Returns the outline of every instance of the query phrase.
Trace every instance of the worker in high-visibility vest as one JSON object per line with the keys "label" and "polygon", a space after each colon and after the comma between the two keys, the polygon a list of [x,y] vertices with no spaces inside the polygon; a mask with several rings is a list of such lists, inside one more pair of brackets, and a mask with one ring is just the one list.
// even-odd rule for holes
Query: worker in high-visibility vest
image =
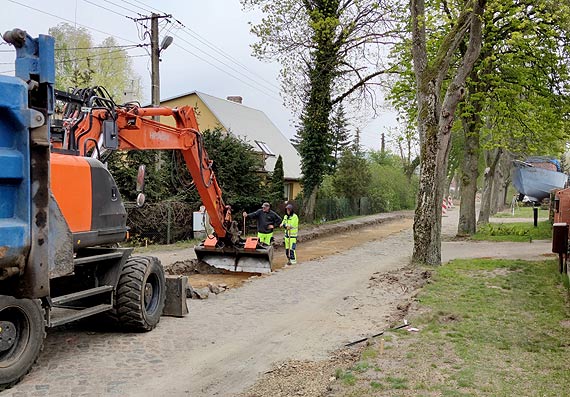
{"label": "worker in high-visibility vest", "polygon": [[296,251],[299,219],[293,208],[293,205],[289,203],[286,206],[286,214],[283,218],[283,221],[280,226],[285,228],[285,239],[284,237],[285,252],[288,260],[287,265],[296,264],[297,262]]}

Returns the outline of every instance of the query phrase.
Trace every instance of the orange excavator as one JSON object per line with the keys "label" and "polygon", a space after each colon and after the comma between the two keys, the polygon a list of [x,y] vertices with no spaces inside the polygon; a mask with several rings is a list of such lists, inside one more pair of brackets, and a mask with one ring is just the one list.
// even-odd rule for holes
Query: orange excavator
{"label": "orange excavator", "polygon": [[[164,301],[171,300],[169,282],[157,257],[132,255],[134,249],[115,246],[127,238],[126,211],[114,179],[103,162],[109,151],[170,149],[180,151],[210,218],[214,231],[196,250],[198,258],[233,271],[267,272],[271,270],[272,248],[260,244],[255,238],[241,239],[229,207],[224,204],[221,191],[206,153],[193,110],[189,108],[143,108],[136,104],[116,105],[101,88],[60,92],[55,90],[54,38],[44,35],[33,38],[20,28],[4,33],[4,40],[16,48],[15,77],[0,75],[0,391],[17,383],[30,369],[40,353],[47,329],[96,315],[104,316],[109,322],[134,331],[150,331],[156,326],[162,314],[183,315],[184,310],[167,314]],[[185,290],[180,284],[172,299],[177,303],[186,303]],[[153,116],[172,117],[177,124],[173,127],[151,120]],[[57,102],[61,111],[55,112]]]}
{"label": "orange excavator", "polygon": [[[94,219],[101,221],[106,218],[108,222],[99,227],[124,229],[124,217],[114,217],[95,211],[78,211],[78,206],[84,206],[90,195],[97,194],[96,180],[89,180],[86,173],[91,167],[87,163],[105,156],[109,150],[179,150],[207,212],[214,232],[195,248],[198,259],[218,268],[240,272],[266,273],[271,271],[272,248],[260,243],[256,237],[241,238],[236,222],[232,220],[231,207],[224,204],[221,190],[217,182],[200,133],[193,108],[186,106],[174,109],[166,107],[144,108],[134,103],[116,106],[102,87],[95,88],[75,90],[75,94],[56,91],[56,99],[64,102],[63,117],[59,123],[58,136],[52,133],[52,190],[73,233],[87,233],[78,246],[115,242],[107,240],[114,234],[105,234],[104,241],[94,241],[90,236],[93,230],[88,223]],[[82,197],[70,196],[70,186],[66,181],[71,170],[78,174],[73,178],[86,186],[72,186]],[[176,127],[154,121],[151,117],[173,117]]]}

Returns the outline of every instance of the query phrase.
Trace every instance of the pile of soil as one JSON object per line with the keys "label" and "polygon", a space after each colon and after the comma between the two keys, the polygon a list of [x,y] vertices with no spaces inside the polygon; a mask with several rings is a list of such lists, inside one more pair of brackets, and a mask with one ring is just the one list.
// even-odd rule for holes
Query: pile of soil
{"label": "pile of soil", "polygon": [[165,266],[164,270],[166,274],[171,275],[184,275],[189,276],[193,274],[223,274],[226,272],[225,270],[216,268],[196,259],[188,260],[175,262],[169,265]]}

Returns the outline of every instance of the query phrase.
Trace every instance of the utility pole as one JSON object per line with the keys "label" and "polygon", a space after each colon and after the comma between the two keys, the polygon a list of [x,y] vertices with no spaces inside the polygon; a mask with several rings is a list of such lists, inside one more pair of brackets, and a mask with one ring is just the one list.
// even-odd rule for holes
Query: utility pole
{"label": "utility pole", "polygon": [[[167,48],[172,43],[173,39],[171,36],[165,36],[162,43],[159,47],[159,18],[171,18],[173,15],[161,15],[153,13],[148,17],[144,17],[136,19],[136,22],[150,20],[151,24],[150,32],[151,50],[151,103],[154,108],[160,106],[160,70],[159,72],[160,55],[161,51]],[[155,121],[159,121],[160,117],[155,115],[153,118]]]}
{"label": "utility pole", "polygon": [[[158,22],[159,15],[154,13],[151,16],[151,89],[151,102],[154,108],[160,106],[160,77],[159,73],[160,51],[158,44],[159,37]],[[160,116],[155,116],[152,118],[156,121],[160,120]]]}

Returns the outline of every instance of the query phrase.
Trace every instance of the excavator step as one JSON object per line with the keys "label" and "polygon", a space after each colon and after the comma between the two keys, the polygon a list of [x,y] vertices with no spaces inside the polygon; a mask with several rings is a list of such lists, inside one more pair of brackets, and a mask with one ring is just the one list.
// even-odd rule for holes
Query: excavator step
{"label": "excavator step", "polygon": [[79,310],[71,309],[57,309],[51,312],[49,322],[49,327],[54,327],[58,326],[75,321],[100,313],[113,309],[113,304],[101,304],[96,306],[95,306],[84,309]]}
{"label": "excavator step", "polygon": [[123,257],[124,253],[123,251],[119,251],[115,252],[101,254],[83,257],[75,258],[73,263],[76,265],[83,265],[88,263],[97,262],[113,259],[118,259]]}
{"label": "excavator step", "polygon": [[103,286],[97,287],[90,289],[56,297],[51,300],[53,306],[57,307],[64,304],[82,299],[88,297],[104,293],[113,291],[114,287],[109,285],[105,285]]}

